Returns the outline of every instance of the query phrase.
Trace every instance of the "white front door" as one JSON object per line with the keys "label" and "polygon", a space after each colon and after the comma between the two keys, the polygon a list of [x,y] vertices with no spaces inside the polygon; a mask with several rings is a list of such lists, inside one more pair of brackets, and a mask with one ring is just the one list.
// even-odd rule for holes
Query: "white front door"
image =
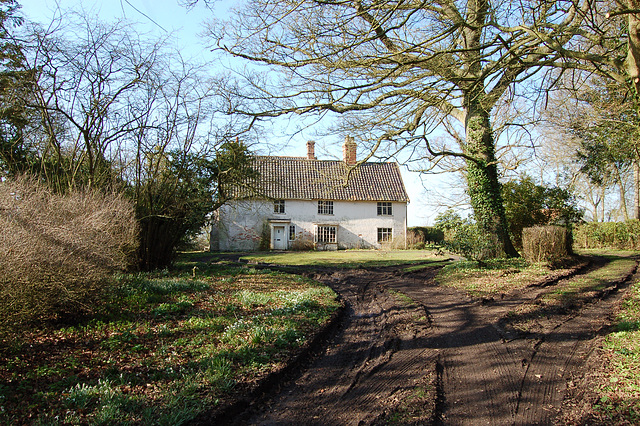
{"label": "white front door", "polygon": [[285,235],[285,226],[275,226],[272,228],[273,246],[273,250],[285,250],[287,247],[287,243]]}

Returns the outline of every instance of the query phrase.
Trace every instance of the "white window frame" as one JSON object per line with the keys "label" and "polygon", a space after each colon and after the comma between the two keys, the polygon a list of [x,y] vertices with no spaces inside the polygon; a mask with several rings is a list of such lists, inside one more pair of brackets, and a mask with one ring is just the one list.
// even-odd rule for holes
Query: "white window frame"
{"label": "white window frame", "polygon": [[393,211],[392,202],[377,202],[377,215],[380,216],[391,216],[393,215]]}
{"label": "white window frame", "polygon": [[289,228],[289,241],[291,241],[295,240],[296,236],[296,226],[294,225],[290,225]]}
{"label": "white window frame", "polygon": [[334,213],[334,205],[333,201],[322,200],[318,200],[318,214],[321,215],[333,215]]}
{"label": "white window frame", "polygon": [[315,240],[317,243],[324,244],[337,244],[337,225],[317,225],[316,229]]}
{"label": "white window frame", "polygon": [[377,228],[377,242],[381,244],[384,243],[391,242],[393,238],[393,228],[386,228],[379,227],[381,228]]}
{"label": "white window frame", "polygon": [[273,201],[274,209],[274,213],[279,214],[284,214],[285,212],[285,200],[275,200]]}

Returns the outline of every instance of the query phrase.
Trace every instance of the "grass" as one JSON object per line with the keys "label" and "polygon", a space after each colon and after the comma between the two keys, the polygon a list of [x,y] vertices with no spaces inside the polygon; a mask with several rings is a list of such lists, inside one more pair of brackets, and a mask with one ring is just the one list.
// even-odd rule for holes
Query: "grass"
{"label": "grass", "polygon": [[635,283],[630,289],[616,317],[613,331],[605,338],[604,355],[607,360],[604,377],[596,390],[600,397],[595,408],[598,414],[607,422],[614,424],[636,424],[640,422],[640,283]]}
{"label": "grass", "polygon": [[588,298],[610,286],[612,282],[618,282],[623,280],[630,272],[634,268],[636,261],[632,258],[608,255],[608,264],[604,267],[596,270],[580,278],[571,280],[569,284],[547,294],[539,300],[539,304],[559,305],[567,307],[575,306],[581,303],[583,299]]}
{"label": "grass", "polygon": [[612,283],[624,281],[636,266],[636,259],[628,257],[621,257],[609,255],[607,259],[607,264],[593,271],[566,281],[561,281],[549,291],[542,294],[533,301],[520,305],[513,311],[509,312],[504,324],[517,331],[527,333],[535,331],[538,326],[537,319],[552,315],[570,312],[582,306],[586,303],[598,297],[606,289],[612,286]]}
{"label": "grass", "polygon": [[544,278],[551,275],[563,274],[573,267],[578,261],[571,262],[558,268],[548,264],[540,263],[529,263],[520,257],[516,259],[495,259],[486,261],[486,266],[480,266],[476,261],[460,261],[447,265],[441,270],[436,279],[439,285],[452,287],[463,290],[476,297],[485,297],[508,292],[515,289],[539,282]]}
{"label": "grass", "polygon": [[243,256],[242,259],[249,262],[282,265],[336,266],[348,268],[397,265],[402,264],[414,264],[426,262],[443,261],[443,256],[434,251],[420,250],[341,250],[337,251],[314,251],[284,252],[280,253],[274,252],[251,254]]}
{"label": "grass", "polygon": [[278,368],[322,326],[339,307],[335,294],[329,288],[298,276],[222,265],[206,267],[194,279],[187,260],[176,271],[118,276],[114,298],[95,308],[96,314],[67,326],[58,325],[36,330],[2,343],[0,347],[0,424],[181,424],[243,392],[248,384]]}

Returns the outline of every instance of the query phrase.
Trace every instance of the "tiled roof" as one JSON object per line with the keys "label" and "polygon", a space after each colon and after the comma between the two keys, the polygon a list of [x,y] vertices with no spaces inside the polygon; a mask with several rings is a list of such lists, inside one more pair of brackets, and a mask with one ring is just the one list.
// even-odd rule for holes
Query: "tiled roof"
{"label": "tiled roof", "polygon": [[254,159],[254,167],[259,173],[258,183],[253,185],[261,196],[275,199],[358,201],[389,201],[408,202],[409,198],[406,192],[397,163],[363,163],[356,167],[350,167],[341,161],[311,160],[304,157],[275,157],[259,156]]}

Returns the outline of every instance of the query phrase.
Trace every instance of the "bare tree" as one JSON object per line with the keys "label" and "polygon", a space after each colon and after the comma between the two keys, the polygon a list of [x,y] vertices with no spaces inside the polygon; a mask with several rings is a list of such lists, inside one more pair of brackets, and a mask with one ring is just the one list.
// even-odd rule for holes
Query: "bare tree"
{"label": "bare tree", "polygon": [[[29,170],[61,193],[75,188],[112,189],[126,193],[134,203],[140,228],[139,265],[145,269],[168,266],[173,259],[177,245],[202,228],[211,212],[225,196],[220,197],[219,172],[229,161],[218,161],[227,154],[228,148],[246,126],[237,118],[223,114],[235,100],[222,90],[226,78],[214,78],[207,74],[203,66],[185,61],[165,40],[150,39],[135,32],[129,23],[122,21],[107,24],[89,16],[72,12],[61,12],[58,18],[47,27],[30,25],[24,35],[25,65],[32,72],[26,105],[31,114],[28,135],[34,161]],[[248,159],[247,146],[239,143],[241,153]],[[247,173],[244,165],[232,164]]]}
{"label": "bare tree", "polygon": [[[93,18],[68,12],[47,28],[32,26],[28,38],[27,67],[35,71],[31,88],[34,95],[28,106],[40,116],[35,125],[39,131],[32,136],[41,137],[40,146],[42,155],[41,172],[51,184],[58,179],[58,185],[69,186],[85,185],[101,187],[107,184],[114,184],[118,177],[116,161],[122,140],[134,130],[139,117],[130,115],[129,103],[145,90],[145,86],[159,67],[158,58],[161,43],[144,41],[124,22],[105,24]],[[74,34],[74,39],[69,38],[69,33]],[[147,111],[137,111],[142,115]]]}
{"label": "bare tree", "polygon": [[[596,2],[585,0],[524,1],[474,0],[468,2],[404,0],[302,0],[298,1],[254,0],[238,10],[229,22],[212,22],[209,34],[217,49],[235,56],[282,71],[280,81],[251,67],[245,75],[247,84],[253,89],[253,109],[232,111],[260,119],[292,113],[340,114],[342,128],[372,141],[368,154],[403,150],[426,151],[433,160],[443,157],[456,157],[463,161],[468,191],[476,219],[483,228],[496,238],[503,254],[516,255],[508,236],[503,204],[500,193],[497,142],[492,124],[492,114],[499,105],[539,86],[546,68],[581,69],[598,66],[613,74],[621,69],[618,34],[601,33],[599,23],[606,18],[595,10]],[[430,133],[446,120],[455,120],[462,130],[459,137],[442,144],[431,144]]]}

